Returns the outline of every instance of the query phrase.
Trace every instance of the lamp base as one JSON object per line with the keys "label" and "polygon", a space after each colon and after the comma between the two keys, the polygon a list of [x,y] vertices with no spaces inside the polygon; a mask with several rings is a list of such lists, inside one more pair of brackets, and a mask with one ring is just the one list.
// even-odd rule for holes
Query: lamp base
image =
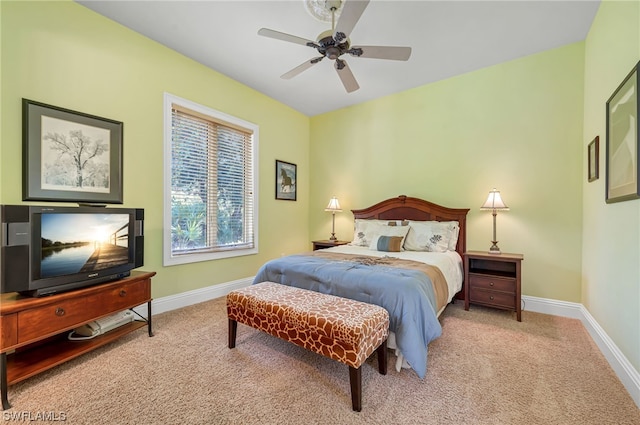
{"label": "lamp base", "polygon": [[502,253],[497,245],[498,241],[492,241],[492,245],[489,250],[488,253],[490,254],[494,254],[498,255]]}
{"label": "lamp base", "polygon": [[329,241],[333,242],[337,241],[337,239],[334,233],[332,233],[330,239],[329,237]]}

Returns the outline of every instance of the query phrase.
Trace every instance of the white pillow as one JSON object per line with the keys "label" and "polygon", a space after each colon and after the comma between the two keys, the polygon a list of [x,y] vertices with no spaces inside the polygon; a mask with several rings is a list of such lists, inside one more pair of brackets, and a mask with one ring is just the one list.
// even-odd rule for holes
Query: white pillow
{"label": "white pillow", "polygon": [[366,247],[370,246],[373,237],[378,233],[378,229],[382,226],[387,227],[400,226],[404,226],[408,229],[408,222],[400,220],[389,220],[367,219],[355,219],[354,228],[354,235],[352,240],[348,245],[357,246],[362,246]]}
{"label": "white pillow", "polygon": [[448,249],[451,251],[455,251],[458,240],[460,228],[459,226],[459,222],[455,221],[450,221],[448,222],[442,222],[449,224],[450,232],[451,230],[450,236],[449,245]]}
{"label": "white pillow", "polygon": [[401,247],[403,247],[406,240],[406,237],[410,229],[409,226],[387,226],[382,225],[378,229],[377,233],[373,234],[371,241],[369,245],[369,249],[374,250],[378,250],[378,241],[381,236],[392,237],[402,237],[400,245],[400,250],[405,250]]}
{"label": "white pillow", "polygon": [[406,238],[404,248],[409,251],[445,252],[448,250],[455,250],[459,229],[459,223],[455,221],[446,222],[430,221],[409,221],[410,230]]}
{"label": "white pillow", "polygon": [[374,220],[359,219],[355,219],[354,231],[354,235],[352,240],[349,245],[356,246],[363,246],[367,247],[371,244],[372,239],[378,232],[378,228],[385,225],[386,221]]}

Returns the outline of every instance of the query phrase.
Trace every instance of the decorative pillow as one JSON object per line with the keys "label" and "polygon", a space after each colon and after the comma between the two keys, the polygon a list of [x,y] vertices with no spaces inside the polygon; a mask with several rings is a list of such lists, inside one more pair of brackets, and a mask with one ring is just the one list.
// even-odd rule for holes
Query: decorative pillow
{"label": "decorative pillow", "polygon": [[[413,251],[445,252],[448,250],[454,250],[457,242],[457,235],[459,231],[459,226],[457,222],[449,222],[427,221],[422,222],[416,221],[409,221],[410,230],[405,241],[404,249]],[[453,245],[453,249],[449,248]]]}
{"label": "decorative pillow", "polygon": [[[405,220],[388,220],[366,219],[355,219],[354,230],[354,236],[349,245],[356,246],[363,246],[367,247],[370,246],[374,236],[379,235],[379,227],[400,226],[405,226],[407,233],[409,221]],[[405,232],[403,236],[407,236]],[[387,235],[391,237],[395,235]]]}
{"label": "decorative pillow", "polygon": [[370,249],[379,251],[390,252],[398,252],[402,251],[403,236],[376,236],[373,240],[370,246]]}
{"label": "decorative pillow", "polygon": [[[377,233],[373,235],[369,247],[372,250],[387,251],[387,249],[379,249],[380,238],[385,237],[399,237],[400,239],[399,243],[400,243],[398,250],[393,252],[399,252],[404,250],[403,247],[405,239],[410,229],[409,226],[379,226]],[[382,242],[383,244],[386,242]]]}
{"label": "decorative pillow", "polygon": [[460,227],[459,226],[459,222],[455,221],[451,221],[447,222],[441,222],[443,223],[447,223],[451,232],[450,235],[448,250],[453,251],[455,251],[458,240]]}
{"label": "decorative pillow", "polygon": [[374,236],[378,234],[378,228],[385,226],[388,220],[381,221],[379,220],[375,220],[355,219],[354,231],[354,235],[352,240],[349,245],[356,246],[361,246],[368,247],[371,243]]}

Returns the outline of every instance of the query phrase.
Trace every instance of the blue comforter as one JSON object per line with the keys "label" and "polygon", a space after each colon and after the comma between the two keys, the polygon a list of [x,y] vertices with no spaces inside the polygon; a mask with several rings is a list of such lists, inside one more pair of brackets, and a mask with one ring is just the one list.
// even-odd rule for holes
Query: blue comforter
{"label": "blue comforter", "polygon": [[442,329],[436,315],[436,302],[433,288],[430,278],[421,271],[363,262],[358,262],[358,257],[354,256],[354,260],[339,260],[310,255],[292,255],[267,262],[258,272],[253,283],[269,281],[383,306],[390,314],[390,330],[395,332],[397,345],[407,361],[421,379],[425,377],[427,364],[427,344],[441,335]]}

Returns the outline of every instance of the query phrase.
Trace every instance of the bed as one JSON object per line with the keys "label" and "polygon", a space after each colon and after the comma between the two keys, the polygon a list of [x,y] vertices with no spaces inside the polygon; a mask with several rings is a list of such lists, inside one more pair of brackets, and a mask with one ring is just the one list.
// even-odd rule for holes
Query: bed
{"label": "bed", "polygon": [[350,244],[271,260],[262,266],[254,279],[254,283],[270,281],[379,305],[387,309],[390,315],[390,347],[395,348],[398,355],[396,370],[403,364],[409,366],[422,378],[426,376],[427,360],[427,347],[430,341],[440,336],[442,331],[438,317],[453,298],[464,299],[462,256],[466,248],[466,216],[469,210],[448,208],[420,199],[402,195],[378,203],[365,209],[352,210],[355,222],[353,239]]}

